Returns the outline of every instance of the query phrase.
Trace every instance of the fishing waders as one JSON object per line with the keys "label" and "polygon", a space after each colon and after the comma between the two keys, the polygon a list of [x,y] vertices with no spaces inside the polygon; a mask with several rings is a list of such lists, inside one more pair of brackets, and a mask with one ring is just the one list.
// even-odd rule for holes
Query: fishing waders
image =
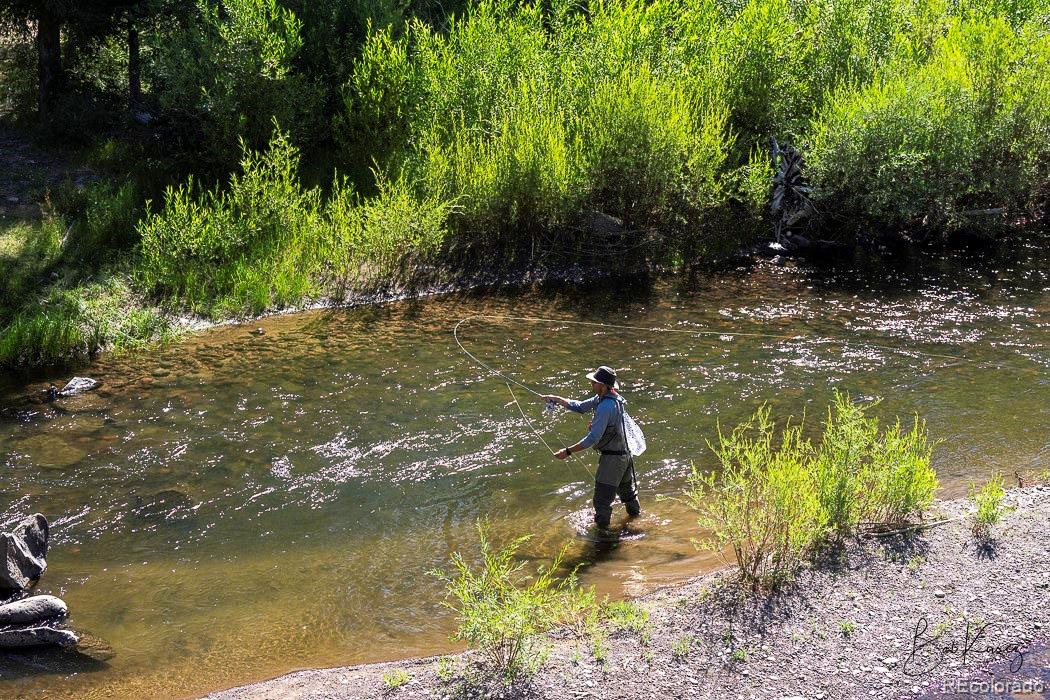
{"label": "fishing waders", "polygon": [[606,530],[610,524],[614,499],[618,496],[621,502],[625,505],[628,515],[634,517],[640,515],[641,509],[638,498],[636,477],[633,458],[628,448],[623,415],[623,408],[614,396],[604,396],[601,400],[616,400],[620,421],[609,426],[594,447],[600,452],[593,499],[596,526]]}

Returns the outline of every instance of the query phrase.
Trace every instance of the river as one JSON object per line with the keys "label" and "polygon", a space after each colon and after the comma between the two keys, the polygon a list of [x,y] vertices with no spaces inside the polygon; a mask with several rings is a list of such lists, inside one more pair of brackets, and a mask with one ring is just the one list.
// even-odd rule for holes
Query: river
{"label": "river", "polygon": [[[779,416],[805,417],[807,433],[816,433],[833,389],[882,400],[873,413],[886,420],[920,414],[939,443],[933,457],[945,498],[965,494],[970,481],[1050,465],[1050,259],[1043,239],[998,255],[960,254],[948,261],[865,262],[865,270],[763,261],[712,274],[465,293],[357,308],[282,315],[239,326],[221,326],[145,353],[105,356],[76,372],[102,381],[97,391],[47,404],[35,399],[47,382],[10,376],[0,384],[0,517],[5,529],[36,510],[53,522],[49,568],[37,590],[61,595],[70,605],[72,625],[113,648],[108,662],[57,652],[0,655],[0,694],[7,696],[147,697],[190,696],[304,667],[357,663],[455,650],[441,582],[427,572],[447,565],[450,552],[478,553],[475,521],[486,517],[496,540],[532,532],[524,551],[539,564],[567,545],[569,561],[582,564],[582,580],[613,596],[639,594],[712,568],[719,560],[694,550],[695,518],[675,500],[692,466],[715,467],[707,441],[767,401]],[[584,372],[599,363],[618,367],[630,411],[645,431],[650,449],[637,461],[645,515],[636,526],[646,536],[601,548],[576,537],[570,520],[587,517],[591,460],[555,461],[525,423],[505,385],[460,353],[451,330],[465,316],[510,315],[720,333],[703,335],[475,318],[460,328],[467,349],[525,384],[567,396],[585,396]],[[552,446],[581,438],[587,422],[570,413],[548,418],[526,392],[515,390],[528,417]]]}

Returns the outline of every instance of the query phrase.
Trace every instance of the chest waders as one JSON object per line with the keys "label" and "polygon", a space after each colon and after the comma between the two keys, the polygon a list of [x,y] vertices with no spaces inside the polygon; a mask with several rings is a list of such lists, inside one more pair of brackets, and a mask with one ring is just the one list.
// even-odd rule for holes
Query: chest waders
{"label": "chest waders", "polygon": [[619,421],[608,426],[602,436],[593,447],[600,453],[593,500],[595,512],[595,523],[602,528],[608,528],[611,519],[613,502],[617,496],[625,506],[629,515],[633,517],[640,514],[640,505],[637,494],[636,478],[633,457],[628,449],[624,416],[624,410],[620,401],[615,396],[605,395],[598,401],[613,400],[616,404]]}

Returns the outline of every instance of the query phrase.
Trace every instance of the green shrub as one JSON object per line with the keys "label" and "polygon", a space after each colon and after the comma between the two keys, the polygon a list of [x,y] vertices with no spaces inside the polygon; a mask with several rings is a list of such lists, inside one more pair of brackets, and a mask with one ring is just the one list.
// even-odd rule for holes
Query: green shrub
{"label": "green shrub", "polygon": [[674,641],[671,648],[673,657],[679,659],[686,657],[691,652],[694,641],[694,636],[690,634],[684,634]]}
{"label": "green shrub", "polygon": [[232,176],[227,191],[216,189],[199,193],[192,179],[178,187],[168,189],[162,211],[148,214],[138,225],[141,238],[141,277],[146,286],[196,310],[222,314],[241,311],[255,312],[298,301],[315,290],[315,273],[324,262],[318,257],[330,251],[320,239],[325,229],[318,224],[319,192],[302,188],[296,176],[298,153],[285,134],[277,130],[266,153],[254,153],[245,148],[240,174]]}
{"label": "green shrub", "polygon": [[802,436],[800,427],[788,425],[782,431],[779,444],[775,443],[775,426],[768,407],[762,407],[748,420],[726,435],[719,431],[718,445],[711,445],[721,464],[721,478],[713,472],[704,475],[694,465],[685,494],[689,504],[698,511],[700,529],[711,532],[711,538],[699,541],[700,546],[721,553],[728,547],[733,553],[743,583],[755,588],[775,587],[792,578],[803,558],[824,533],[826,521],[809,467],[814,449]]}
{"label": "green shrub", "polygon": [[1003,225],[1004,218],[971,213],[978,210],[1004,207],[1015,214],[1032,210],[1050,179],[1050,147],[1046,138],[1050,131],[1050,91],[1044,79],[1050,67],[1050,35],[1034,25],[1015,32],[1006,21],[994,17],[976,16],[948,21],[945,35],[934,38],[928,56],[905,53],[879,70],[871,83],[859,88],[848,84],[835,91],[808,131],[807,155],[819,208],[863,225],[944,231],[962,228],[992,230]]}
{"label": "green shrub", "polygon": [[[496,253],[509,261],[538,256],[552,249],[579,254],[596,248],[582,223],[591,208],[622,218],[630,230],[655,228],[666,235],[656,250],[677,247],[686,233],[711,232],[704,214],[724,200],[722,169],[732,140],[726,125],[727,112],[703,56],[695,48],[697,30],[708,36],[714,8],[696,10],[676,0],[645,5],[633,2],[596,5],[586,19],[565,1],[550,6],[480,2],[466,18],[453,20],[446,36],[414,22],[398,40],[389,29],[371,35],[344,91],[345,107],[340,133],[350,146],[369,135],[396,158],[381,157],[380,179],[406,178],[418,184],[417,197],[456,202],[448,221],[452,250],[479,253],[490,266]],[[613,243],[637,249],[655,242],[636,234]]]}
{"label": "green shrub", "polygon": [[989,540],[992,527],[999,523],[1004,516],[1013,509],[1004,506],[1003,502],[1005,495],[1003,474],[996,474],[982,487],[978,488],[974,482],[970,484],[969,499],[973,502],[977,509],[972,517],[971,529],[974,537],[979,540]]}
{"label": "green shrub", "polygon": [[860,485],[863,473],[868,469],[869,459],[878,434],[878,420],[866,416],[864,407],[850,400],[848,394],[836,391],[824,428],[823,439],[813,462],[813,471],[819,501],[827,519],[828,527],[833,535],[842,536],[852,530],[860,520],[862,507]]}
{"label": "green shrub", "polygon": [[383,678],[385,685],[391,689],[395,689],[407,683],[412,679],[408,672],[403,669],[396,669],[384,673]]}
{"label": "green shrub", "polygon": [[905,431],[898,419],[892,427],[885,430],[873,445],[869,464],[861,474],[859,486],[863,506],[861,512],[862,520],[881,528],[893,528],[903,525],[921,515],[930,505],[938,485],[936,474],[931,465],[932,446],[929,441],[925,422],[916,417],[910,430]]}
{"label": "green shrub", "polygon": [[544,661],[546,654],[539,644],[538,636],[566,619],[567,610],[577,610],[578,589],[574,575],[558,580],[555,575],[561,564],[560,554],[550,566],[540,568],[535,577],[524,574],[524,562],[516,558],[518,550],[530,537],[519,537],[500,549],[492,549],[485,526],[479,522],[478,527],[481,545],[481,566],[472,566],[458,552],[452,556],[453,573],[435,572],[447,581],[448,607],[456,613],[458,624],[456,638],[465,642],[480,653],[488,670],[508,682],[520,676],[533,674]]}
{"label": "green shrub", "polygon": [[290,127],[298,144],[317,140],[322,92],[312,81],[294,70],[294,62],[302,47],[302,23],[292,11],[273,0],[228,0],[220,5],[202,0],[184,14],[183,21],[160,29],[164,37],[153,60],[155,91],[164,113],[177,115],[179,132],[200,167],[202,161],[223,168],[236,159],[239,143],[244,142],[252,149],[263,149],[270,137],[274,120]]}
{"label": "green shrub", "polygon": [[300,153],[278,128],[266,153],[253,152],[245,148],[240,174],[231,177],[228,188],[199,191],[193,180],[167,191],[163,209],[140,220],[141,249],[140,277],[147,288],[176,303],[217,316],[258,312],[300,302],[306,297],[335,292],[341,284],[394,277],[400,263],[413,256],[423,260],[442,246],[450,204],[433,196],[417,197],[404,179],[380,182],[377,196],[362,199],[345,180],[337,180],[327,204],[322,205],[319,189],[304,189],[296,176]]}
{"label": "green shrub", "polygon": [[878,420],[866,414],[870,406],[852,401],[846,393],[836,393],[819,443],[815,446],[802,437],[801,426],[786,425],[775,444],[776,426],[767,407],[760,408],[753,417],[726,435],[719,431],[719,443],[713,447],[721,465],[721,474],[703,474],[694,467],[685,492],[687,502],[700,513],[699,526],[711,535],[698,545],[721,553],[730,550],[744,583],[756,588],[774,587],[791,578],[804,557],[824,543],[829,535],[840,539],[859,527],[896,528],[921,515],[929,507],[938,484],[930,462],[932,450],[924,423],[916,417],[911,430],[905,431],[899,421],[880,433]]}

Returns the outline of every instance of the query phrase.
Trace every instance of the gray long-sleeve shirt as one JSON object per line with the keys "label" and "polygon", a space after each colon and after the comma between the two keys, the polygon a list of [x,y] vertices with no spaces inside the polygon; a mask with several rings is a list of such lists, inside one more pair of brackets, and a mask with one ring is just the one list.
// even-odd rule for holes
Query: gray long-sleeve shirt
{"label": "gray long-sleeve shirt", "polygon": [[579,413],[585,413],[591,410],[595,411],[589,431],[580,444],[585,448],[593,447],[602,437],[609,425],[616,425],[619,420],[618,403],[620,407],[627,402],[620,394],[610,394],[616,401],[601,401],[598,395],[582,401],[570,400],[566,403],[569,410]]}

